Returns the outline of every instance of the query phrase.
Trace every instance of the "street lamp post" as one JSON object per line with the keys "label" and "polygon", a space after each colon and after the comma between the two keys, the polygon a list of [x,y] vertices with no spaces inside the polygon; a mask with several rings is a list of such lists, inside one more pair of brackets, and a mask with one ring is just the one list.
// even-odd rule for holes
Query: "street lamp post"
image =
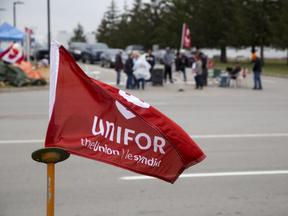
{"label": "street lamp post", "polygon": [[[6,11],[6,9],[4,8],[0,8],[0,13],[2,11]],[[0,27],[1,25],[1,15],[0,17]]]}
{"label": "street lamp post", "polygon": [[14,23],[14,27],[16,27],[16,4],[24,4],[24,2],[18,1],[16,2],[14,2],[13,5],[13,13]]}
{"label": "street lamp post", "polygon": [[50,64],[50,42],[51,38],[49,37],[51,37],[50,32],[50,0],[47,0],[47,8],[48,22],[48,45],[49,55],[48,60]]}

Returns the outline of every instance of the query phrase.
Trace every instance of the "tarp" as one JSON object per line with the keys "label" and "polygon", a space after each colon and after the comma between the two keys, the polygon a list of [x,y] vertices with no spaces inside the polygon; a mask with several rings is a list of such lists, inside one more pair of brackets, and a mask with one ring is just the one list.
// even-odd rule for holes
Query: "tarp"
{"label": "tarp", "polygon": [[7,82],[9,82],[9,84],[19,87],[27,85],[45,85],[46,83],[47,82],[43,79],[34,79],[28,78],[28,77],[24,71],[21,68],[13,66],[9,64],[6,64],[0,63],[0,81]]}
{"label": "tarp", "polygon": [[[21,41],[23,40],[23,36],[27,33],[25,33],[21,31],[16,28],[15,28],[6,22],[1,25],[3,26],[0,26],[0,40],[13,41]],[[32,37],[32,41],[34,40]]]}
{"label": "tarp", "polygon": [[33,69],[31,63],[23,61],[22,60],[20,64],[16,63],[15,63],[12,65],[20,68],[26,73],[26,74],[28,78],[35,79],[42,79],[42,77],[39,72]]}

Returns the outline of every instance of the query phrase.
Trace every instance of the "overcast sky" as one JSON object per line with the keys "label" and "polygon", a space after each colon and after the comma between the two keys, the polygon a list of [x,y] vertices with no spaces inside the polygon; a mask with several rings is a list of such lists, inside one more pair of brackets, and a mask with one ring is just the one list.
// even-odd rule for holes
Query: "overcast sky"
{"label": "overcast sky", "polygon": [[[79,22],[84,28],[84,33],[96,31],[103,17],[104,13],[111,4],[111,0],[50,0],[50,19],[51,33],[55,34],[59,31],[73,32],[73,30]],[[25,27],[32,28],[34,29],[35,34],[46,35],[48,31],[47,16],[47,0],[20,0],[25,4],[16,4],[16,27],[23,32]],[[1,25],[6,22],[13,26],[13,2],[17,2],[19,0],[0,0],[0,8],[4,8],[6,11],[0,11],[0,23]],[[117,6],[121,13],[123,11],[125,0],[115,0]],[[126,0],[129,9],[132,8],[134,0]],[[142,0],[142,2],[150,2],[150,0]]]}

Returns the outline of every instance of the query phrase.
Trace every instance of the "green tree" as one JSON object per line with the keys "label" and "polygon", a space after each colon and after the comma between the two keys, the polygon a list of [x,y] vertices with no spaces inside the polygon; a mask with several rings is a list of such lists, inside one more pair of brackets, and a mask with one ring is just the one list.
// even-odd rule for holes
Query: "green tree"
{"label": "green tree", "polygon": [[117,29],[115,35],[116,33],[117,38],[116,43],[116,47],[123,48],[123,49],[128,45],[130,44],[129,31],[129,14],[128,7],[126,2],[125,0],[124,7],[124,12],[119,16],[120,18],[120,20],[117,25]]}
{"label": "green tree", "polygon": [[162,49],[163,48],[168,46],[172,48],[179,49],[181,44],[182,28],[184,21],[188,26],[191,31],[191,27],[189,24],[190,17],[190,13],[187,13],[191,7],[191,3],[187,1],[171,0],[168,1],[161,1],[161,7],[159,13],[158,11],[158,16],[160,19],[157,24],[155,32],[158,36],[158,43]]}
{"label": "green tree", "polygon": [[104,17],[100,25],[97,30],[96,36],[96,40],[100,42],[104,42],[108,44],[108,46],[113,47],[115,47],[117,44],[117,37],[116,33],[117,29],[117,25],[119,21],[119,14],[118,16],[119,10],[118,12],[117,6],[114,0],[112,0],[111,3],[112,4],[108,7],[108,11],[105,12]]}
{"label": "green tree", "polygon": [[275,36],[273,42],[273,46],[279,49],[287,49],[287,66],[288,64],[288,12],[287,14],[288,8],[288,1],[286,0],[279,0],[278,2],[279,4],[277,12],[278,12],[279,18],[278,16],[279,21],[274,25],[275,27]]}
{"label": "green tree", "polygon": [[77,26],[73,31],[74,32],[74,36],[72,36],[69,42],[69,43],[74,42],[86,42],[87,40],[85,34],[84,36],[84,31],[82,25],[81,26],[79,22]]}
{"label": "green tree", "polygon": [[273,41],[279,36],[275,34],[277,32],[276,29],[279,22],[282,22],[280,18],[281,16],[281,1],[277,0],[246,0],[243,8],[247,22],[246,20],[247,25],[246,29],[248,33],[246,39],[245,45],[248,46],[248,45],[252,46],[252,52],[256,46],[260,46],[260,56],[262,60],[262,64],[264,65],[264,46],[269,46],[273,45]]}
{"label": "green tree", "polygon": [[194,44],[199,48],[216,48],[221,50],[220,61],[225,63],[227,62],[226,49],[228,46],[239,45],[237,42],[237,33],[238,31],[236,26],[238,25],[236,18],[238,13],[237,6],[237,0],[221,0],[217,1],[205,0],[197,0],[199,1],[194,1],[192,13],[193,17],[190,22],[192,27],[191,31],[192,41],[194,40]]}

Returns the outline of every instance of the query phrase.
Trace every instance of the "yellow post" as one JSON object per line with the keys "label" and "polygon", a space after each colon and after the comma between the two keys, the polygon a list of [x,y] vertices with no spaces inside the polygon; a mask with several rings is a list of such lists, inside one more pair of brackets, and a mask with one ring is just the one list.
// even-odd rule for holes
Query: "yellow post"
{"label": "yellow post", "polygon": [[56,164],[52,163],[47,163],[47,216],[54,216],[54,190],[55,180],[54,176],[55,174],[54,165]]}
{"label": "yellow post", "polygon": [[38,162],[42,162],[47,164],[47,216],[54,216],[54,201],[55,195],[54,197],[55,185],[55,163],[63,161],[67,159],[70,155],[65,149],[52,147],[48,147],[46,148],[40,149],[32,153],[32,159]]}

